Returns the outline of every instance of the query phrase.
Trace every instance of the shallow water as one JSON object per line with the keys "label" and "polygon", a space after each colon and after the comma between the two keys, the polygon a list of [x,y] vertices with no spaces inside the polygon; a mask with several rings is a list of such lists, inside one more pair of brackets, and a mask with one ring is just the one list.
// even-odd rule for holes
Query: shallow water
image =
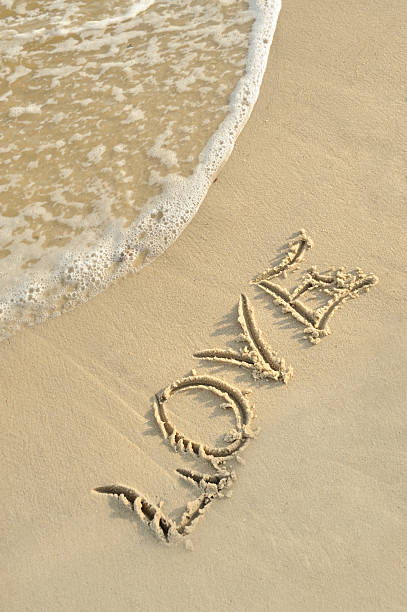
{"label": "shallow water", "polygon": [[1,339],[12,333],[23,324],[31,324],[56,315],[99,292],[114,279],[154,258],[172,242],[196,211],[221,164],[225,161],[256,99],[278,13],[279,3],[226,0],[155,1],[107,0],[0,0],[0,41],[1,61],[0,110],[2,119],[0,131],[0,290]]}

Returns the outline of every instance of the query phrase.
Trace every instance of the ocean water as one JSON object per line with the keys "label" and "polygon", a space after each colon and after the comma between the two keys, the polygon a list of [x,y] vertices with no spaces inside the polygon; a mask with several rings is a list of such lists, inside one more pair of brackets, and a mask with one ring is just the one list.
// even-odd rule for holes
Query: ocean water
{"label": "ocean water", "polygon": [[195,214],[213,180],[229,154],[257,99],[280,7],[280,0],[0,0],[0,168],[0,340],[22,327],[58,315],[93,296],[116,279],[152,261],[170,245]]}

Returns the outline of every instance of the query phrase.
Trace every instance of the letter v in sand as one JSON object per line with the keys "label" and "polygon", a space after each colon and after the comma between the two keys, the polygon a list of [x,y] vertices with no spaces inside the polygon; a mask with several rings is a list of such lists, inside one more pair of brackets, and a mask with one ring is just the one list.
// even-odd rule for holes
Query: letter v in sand
{"label": "letter v in sand", "polygon": [[194,357],[202,359],[218,361],[229,363],[251,369],[253,378],[258,379],[269,379],[281,381],[286,384],[293,374],[293,368],[286,365],[286,361],[267,345],[263,338],[261,331],[257,325],[254,314],[254,310],[246,296],[242,294],[239,301],[238,308],[238,321],[242,330],[240,337],[245,343],[245,347],[238,351],[231,349],[221,349],[215,348],[202,351],[195,353]]}

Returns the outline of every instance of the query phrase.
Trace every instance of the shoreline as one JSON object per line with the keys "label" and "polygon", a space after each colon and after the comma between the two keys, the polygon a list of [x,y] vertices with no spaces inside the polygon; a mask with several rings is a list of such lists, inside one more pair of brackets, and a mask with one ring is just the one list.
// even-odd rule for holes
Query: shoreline
{"label": "shoreline", "polygon": [[[8,610],[116,610],[125,606],[172,610],[194,609],[353,610],[402,609],[406,604],[406,572],[401,562],[407,546],[404,433],[406,384],[401,374],[407,365],[404,336],[407,330],[402,267],[404,248],[399,231],[406,219],[403,151],[407,129],[400,118],[405,109],[402,13],[407,18],[407,5],[397,0],[384,7],[372,3],[368,14],[350,2],[341,5],[284,1],[258,101],[229,158],[192,221],[166,253],[136,274],[121,279],[101,294],[61,317],[22,331],[1,343],[1,458],[7,503],[0,521],[8,570],[2,595]],[[194,496],[175,472],[185,461],[164,442],[153,420],[154,395],[193,369],[253,392],[259,433],[245,452],[231,496],[212,504],[191,535],[193,550],[160,544],[134,513],[91,490],[113,482],[135,487],[171,515]],[[347,302],[330,320],[331,334],[315,346],[301,339],[303,326],[282,312],[249,281],[264,271],[290,237],[304,227],[315,245],[304,258],[303,266],[360,268],[381,278],[369,294]],[[288,385],[253,380],[250,370],[196,360],[192,354],[213,347],[231,347],[238,334],[237,305],[241,292],[249,296],[259,326],[270,345],[295,368]],[[217,421],[205,401],[196,399],[187,412],[177,411],[180,428],[190,436],[217,437]]]}
{"label": "shoreline", "polygon": [[[181,172],[170,174],[163,179],[161,192],[143,202],[138,218],[125,228],[121,227],[113,215],[103,221],[110,228],[99,236],[99,240],[83,250],[71,245],[59,255],[59,259],[41,272],[30,273],[19,271],[19,277],[3,288],[4,296],[0,303],[0,341],[32,323],[36,325],[48,319],[70,311],[102,292],[120,278],[140,269],[145,261],[151,263],[173,244],[175,232],[177,238],[192,220],[205,198],[211,184],[229,158],[238,137],[248,120],[258,96],[275,30],[282,0],[274,0],[270,3],[261,0],[253,4],[249,2],[254,15],[253,25],[249,38],[245,69],[230,95],[229,111],[211,135],[202,150],[192,173],[186,177]],[[45,249],[43,256],[45,261],[48,256]]]}

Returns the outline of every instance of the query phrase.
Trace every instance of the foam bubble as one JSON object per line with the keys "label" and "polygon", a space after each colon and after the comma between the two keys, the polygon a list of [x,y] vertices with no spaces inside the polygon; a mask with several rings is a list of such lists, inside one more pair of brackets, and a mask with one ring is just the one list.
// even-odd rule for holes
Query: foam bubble
{"label": "foam bubble", "polygon": [[41,113],[41,106],[37,104],[30,104],[26,106],[15,106],[10,108],[9,111],[9,117],[11,118],[15,118],[19,117],[24,114],[37,114]]}

